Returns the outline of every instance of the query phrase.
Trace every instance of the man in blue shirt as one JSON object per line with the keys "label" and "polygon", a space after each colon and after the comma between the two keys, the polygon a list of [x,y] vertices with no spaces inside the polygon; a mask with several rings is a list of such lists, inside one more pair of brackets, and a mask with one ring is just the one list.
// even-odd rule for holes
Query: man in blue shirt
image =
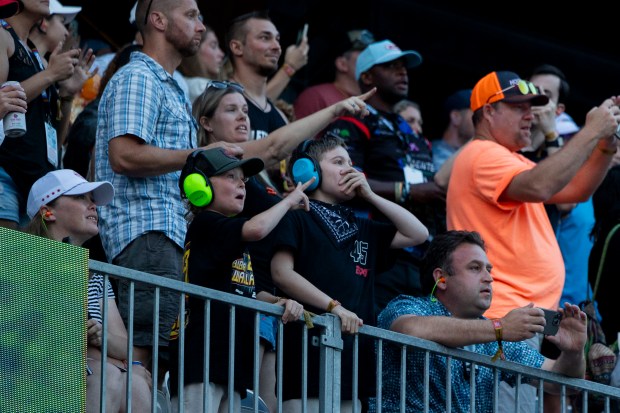
{"label": "man in blue shirt", "polygon": [[[492,296],[492,266],[486,255],[484,242],[476,232],[460,231],[449,231],[435,237],[427,250],[421,270],[422,287],[426,294],[434,292],[436,296],[414,297],[402,295],[392,300],[379,317],[379,327],[437,342],[449,347],[465,348],[471,351],[582,379],[585,372],[584,346],[586,339],[586,315],[576,306],[567,303],[560,311],[563,317],[556,335],[546,337],[562,351],[557,360],[546,359],[523,341],[543,332],[545,321],[543,310],[531,304],[512,310],[500,319],[486,319],[481,315],[490,307]],[[382,411],[400,411],[400,347],[389,345],[383,351],[383,388]],[[412,350],[407,353],[406,398],[406,411],[421,411],[424,407],[424,374],[425,352]],[[430,354],[429,412],[443,412],[446,408],[446,357],[438,354]],[[470,391],[468,363],[452,358],[451,363],[452,412],[470,412]],[[491,412],[493,408],[493,370],[479,365],[476,374],[476,412]],[[500,372],[500,380],[515,384],[516,376],[508,372]],[[377,405],[371,402],[371,412]]]}
{"label": "man in blue shirt", "polygon": [[[197,124],[191,113],[191,106],[185,94],[172,75],[184,56],[195,54],[199,48],[201,36],[205,29],[195,0],[164,1],[160,0],[138,0],[136,22],[144,40],[142,52],[134,52],[129,63],[119,70],[106,86],[99,105],[96,145],[96,177],[112,182],[117,192],[112,202],[100,211],[100,234],[108,260],[114,264],[177,280],[182,280],[183,245],[186,231],[185,210],[178,188],[179,173],[189,154],[196,149]],[[129,325],[129,304],[130,282],[120,279],[118,289],[119,310],[127,326],[134,329],[134,358],[149,367],[155,339],[153,335],[153,289],[139,283],[135,285],[135,305],[133,325]],[[159,317],[160,374],[166,369],[166,351],[172,326],[178,316],[179,294],[173,291],[164,289],[160,292]],[[229,148],[230,155],[241,154],[241,148]]]}

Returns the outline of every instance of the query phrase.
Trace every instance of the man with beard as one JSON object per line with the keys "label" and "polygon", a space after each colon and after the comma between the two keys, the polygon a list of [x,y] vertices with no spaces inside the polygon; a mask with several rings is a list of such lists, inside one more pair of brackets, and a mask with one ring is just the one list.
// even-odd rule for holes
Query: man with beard
{"label": "man with beard", "polygon": [[248,104],[248,113],[251,123],[251,139],[262,139],[274,130],[288,123],[286,118],[267,97],[267,78],[278,70],[278,62],[282,51],[279,40],[280,34],[266,12],[255,11],[236,17],[231,23],[226,35],[226,44],[229,50],[229,55],[233,70],[230,79],[244,86],[244,95]]}
{"label": "man with beard", "polygon": [[[107,84],[99,105],[96,146],[96,176],[113,184],[117,192],[112,202],[100,211],[100,234],[108,260],[114,264],[177,280],[182,280],[183,243],[186,231],[185,210],[178,191],[178,182],[181,170],[189,154],[196,149],[197,124],[192,116],[190,103],[172,75],[184,56],[189,56],[197,52],[204,27],[195,0],[139,0],[137,7],[136,22],[144,40],[143,50],[132,53],[130,62],[118,71]],[[135,284],[135,308],[133,325],[129,325],[129,282],[121,279],[118,286],[119,310],[127,326],[134,329],[134,358],[149,367],[153,348],[158,343],[160,347],[160,374],[166,371],[167,349],[171,328],[177,317],[179,301],[178,294],[164,289],[160,293],[159,324],[159,338],[153,337],[153,289],[141,284]],[[242,151],[236,147],[229,147],[229,154],[236,155]]]}
{"label": "man with beard", "polygon": [[[370,114],[362,119],[350,117],[338,119],[326,129],[326,133],[339,136],[345,139],[354,166],[363,170],[373,191],[385,198],[394,201],[414,213],[429,230],[431,236],[445,230],[445,191],[433,181],[435,171],[429,142],[414,132],[406,121],[394,111],[394,105],[408,96],[408,69],[418,66],[423,58],[415,51],[402,51],[390,40],[371,43],[359,56],[356,65],[356,77],[363,92],[376,88],[376,93],[367,100],[367,108]],[[377,311],[383,309],[391,299],[400,294],[419,296],[421,292],[419,277],[419,263],[427,243],[398,251],[398,258],[393,268],[376,277],[376,297]],[[380,220],[385,219],[381,214],[365,205],[357,204],[358,212]]]}

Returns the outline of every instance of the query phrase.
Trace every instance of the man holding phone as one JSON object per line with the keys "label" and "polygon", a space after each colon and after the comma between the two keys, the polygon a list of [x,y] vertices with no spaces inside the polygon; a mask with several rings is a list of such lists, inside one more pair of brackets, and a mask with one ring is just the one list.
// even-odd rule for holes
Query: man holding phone
{"label": "man holding phone", "polygon": [[[577,378],[583,378],[585,373],[584,347],[586,340],[586,315],[578,306],[566,303],[557,313],[561,319],[550,311],[551,321],[546,321],[545,311],[531,304],[514,309],[501,318],[489,319],[482,316],[491,304],[493,292],[492,264],[488,260],[484,241],[477,232],[453,230],[437,235],[430,244],[422,263],[421,280],[425,297],[400,296],[391,301],[378,317],[378,327],[434,341],[449,347],[458,347],[489,356],[494,360],[499,358]],[[382,411],[398,411],[401,397],[400,368],[401,346],[385,345],[383,353],[383,384]],[[424,407],[424,381],[418,379],[425,374],[425,351],[410,350],[407,354],[407,376],[406,411],[422,411]],[[443,355],[430,354],[430,385],[429,412],[443,412],[446,408],[446,360]],[[469,411],[471,399],[468,366],[461,360],[451,359],[452,411]],[[494,376],[493,370],[483,366],[476,366],[476,412],[492,411]],[[547,359],[523,341],[556,327],[558,334],[546,337],[562,351],[556,360]],[[499,380],[514,384],[517,376],[508,372],[500,372]],[[547,382],[548,390],[552,390],[553,384]],[[371,403],[371,412],[377,407]]]}

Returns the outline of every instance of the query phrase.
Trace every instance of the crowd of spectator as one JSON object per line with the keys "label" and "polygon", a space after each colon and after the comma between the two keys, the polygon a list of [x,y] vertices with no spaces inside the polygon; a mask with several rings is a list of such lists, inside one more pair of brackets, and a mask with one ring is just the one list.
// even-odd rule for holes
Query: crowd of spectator
{"label": "crowd of spectator", "polygon": [[[0,131],[0,225],[91,249],[91,255],[117,265],[283,306],[286,329],[282,402],[284,412],[301,412],[304,395],[312,412],[318,409],[318,349],[309,344],[307,394],[301,387],[301,345],[306,338],[298,321],[303,311],[335,314],[341,321],[343,334],[342,411],[377,411],[375,374],[383,374],[383,411],[395,411],[400,404],[399,351],[387,346],[382,373],[370,362],[360,370],[358,394],[351,387],[353,338],[362,325],[372,325],[579,378],[585,375],[586,316],[578,305],[591,297],[590,283],[603,260],[604,273],[597,315],[611,342],[619,332],[613,302],[614,257],[606,258],[602,244],[617,222],[619,97],[610,96],[589,112],[579,127],[565,111],[569,85],[560,68],[546,64],[534,68],[528,78],[492,68],[474,85],[461,85],[440,108],[424,108],[409,99],[409,85],[424,57],[362,28],[343,32],[334,40],[333,82],[310,85],[293,99],[285,100],[290,81],[308,62],[309,41],[306,33],[283,51],[277,27],[264,10],[234,17],[222,42],[205,23],[195,0],[138,0],[132,12],[137,38],[116,52],[97,56],[93,49],[78,45],[70,27],[81,8],[30,0],[0,1],[0,82],[19,82],[0,87],[0,116],[25,113],[26,133],[18,138]],[[87,411],[98,411],[103,289],[109,291],[107,406],[116,413],[125,411],[127,329],[131,319],[133,332],[132,411],[151,411],[151,393],[172,390],[172,409],[178,408],[177,389],[182,386],[184,411],[203,411],[203,395],[209,393],[210,411],[239,411],[240,401],[253,386],[252,371],[260,371],[259,395],[271,413],[276,412],[277,318],[261,315],[259,364],[254,366],[251,313],[237,312],[234,393],[228,391],[229,330],[227,305],[212,305],[212,334],[205,335],[201,300],[189,298],[184,326],[179,324],[179,294],[163,288],[159,293],[158,337],[153,335],[153,286],[120,280],[106,286],[100,274],[89,275]],[[422,410],[422,352],[407,355],[407,411]],[[534,411],[538,388],[524,385],[515,395],[513,374],[501,378],[499,406],[509,412],[517,394],[526,411]],[[432,357],[430,412],[445,407],[445,358]],[[468,411],[471,404],[463,364],[454,362],[451,387],[456,411]],[[431,141],[422,132],[422,110],[440,110],[446,123],[443,135]],[[493,410],[486,391],[492,384],[492,370],[482,367],[477,374],[476,412]],[[557,336],[542,335],[546,324],[542,308],[556,310],[563,316]],[[359,340],[359,356],[370,361],[375,355],[372,341]],[[210,337],[210,376],[203,377],[204,339]],[[560,409],[549,396],[545,412]],[[185,329],[185,348],[178,343],[179,330]],[[179,366],[179,352],[185,353],[185,366]],[[130,295],[136,304],[130,315]]]}

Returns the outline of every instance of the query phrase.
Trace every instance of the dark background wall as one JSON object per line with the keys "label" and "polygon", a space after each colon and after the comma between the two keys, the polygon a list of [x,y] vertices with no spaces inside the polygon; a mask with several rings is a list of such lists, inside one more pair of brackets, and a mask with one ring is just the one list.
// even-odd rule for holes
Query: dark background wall
{"label": "dark background wall", "polygon": [[[290,98],[306,85],[328,80],[332,64],[327,58],[333,31],[367,27],[379,39],[389,38],[403,49],[415,49],[423,55],[424,63],[410,72],[410,98],[421,103],[424,120],[425,135],[433,139],[440,134],[443,126],[440,117],[442,101],[454,90],[473,86],[478,79],[493,70],[513,70],[525,78],[537,64],[550,63],[562,68],[571,84],[571,94],[568,103],[568,111],[581,124],[588,110],[608,96],[620,93],[620,32],[618,28],[618,9],[612,3],[582,2],[573,8],[561,2],[512,3],[416,1],[412,0],[247,0],[197,0],[206,23],[214,27],[221,41],[228,21],[234,16],[256,9],[269,9],[271,17],[281,33],[283,48],[295,41],[297,31],[307,22],[309,26],[310,62],[306,68],[297,74],[286,96]],[[64,5],[82,5],[83,10],[78,19],[82,38],[103,37],[112,45],[119,46],[131,40],[133,35],[127,16],[135,0],[63,0]]]}

